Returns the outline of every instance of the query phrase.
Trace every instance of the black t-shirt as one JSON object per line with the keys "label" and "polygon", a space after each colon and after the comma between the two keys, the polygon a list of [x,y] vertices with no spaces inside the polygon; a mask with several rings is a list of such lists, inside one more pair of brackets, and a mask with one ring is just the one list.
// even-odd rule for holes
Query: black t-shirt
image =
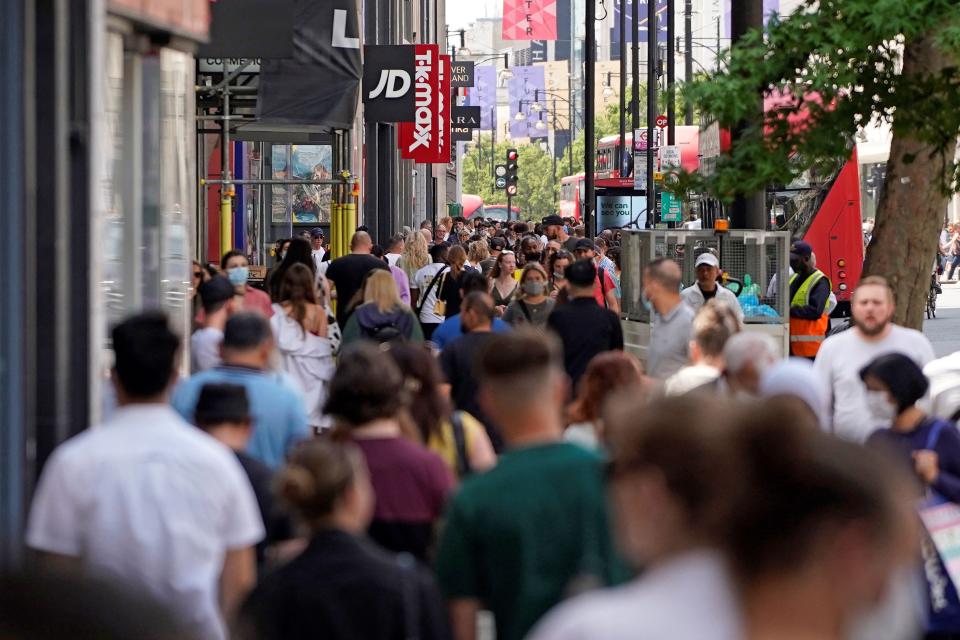
{"label": "black t-shirt", "polygon": [[353,298],[359,290],[367,273],[375,269],[390,270],[386,263],[369,254],[349,254],[331,261],[325,276],[334,283],[337,294],[337,310],[336,315],[339,326],[343,327],[348,316],[347,310]]}
{"label": "black t-shirt", "polygon": [[579,238],[571,236],[566,240],[563,244],[564,249],[568,251],[574,255],[576,248],[577,243],[583,238]]}
{"label": "black t-shirt", "polygon": [[268,545],[277,542],[293,538],[293,526],[289,516],[282,511],[274,499],[272,486],[273,476],[273,471],[263,463],[244,452],[236,451],[235,454],[248,478],[254,493],[265,527],[266,537],[256,548],[258,563],[262,565],[265,559],[265,552]]}
{"label": "black t-shirt", "polygon": [[587,298],[573,298],[567,303],[556,307],[547,320],[547,327],[558,335],[563,345],[565,369],[575,388],[593,357],[606,351],[623,349],[623,335],[619,317],[613,312],[599,306],[593,297]]}
{"label": "black t-shirt", "polygon": [[490,332],[471,332],[463,335],[447,345],[441,353],[440,363],[447,382],[451,385],[451,393],[456,409],[470,413],[484,425],[496,450],[501,451],[503,447],[503,441],[498,429],[481,409],[478,398],[479,383],[475,374],[475,365],[480,352],[495,335]]}
{"label": "black t-shirt", "polygon": [[460,275],[455,278],[449,272],[443,280],[443,285],[440,292],[440,298],[446,302],[446,308],[445,317],[448,318],[460,313],[460,308],[462,300],[460,293],[460,282],[465,271],[461,271]]}

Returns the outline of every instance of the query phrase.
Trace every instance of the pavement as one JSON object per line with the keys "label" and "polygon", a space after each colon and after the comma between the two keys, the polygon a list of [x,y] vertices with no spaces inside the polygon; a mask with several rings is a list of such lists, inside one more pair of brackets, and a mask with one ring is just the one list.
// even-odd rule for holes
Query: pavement
{"label": "pavement", "polygon": [[929,320],[925,320],[923,331],[932,344],[938,358],[960,350],[960,283],[954,282],[942,282],[943,294],[938,297],[936,313],[937,317]]}

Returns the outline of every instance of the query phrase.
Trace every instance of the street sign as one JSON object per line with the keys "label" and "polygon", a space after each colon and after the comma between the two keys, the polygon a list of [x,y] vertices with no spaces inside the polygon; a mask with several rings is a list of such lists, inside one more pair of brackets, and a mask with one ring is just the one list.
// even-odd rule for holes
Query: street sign
{"label": "street sign", "polygon": [[667,127],[668,123],[668,119],[666,115],[661,114],[657,116],[655,122],[657,127],[661,129]]}
{"label": "street sign", "polygon": [[507,172],[507,167],[503,164],[497,164],[494,171],[496,177],[505,177]]}
{"label": "street sign", "polygon": [[663,182],[664,178],[664,174],[661,172],[655,171],[654,174],[654,181],[658,183]]}
{"label": "street sign", "polygon": [[[647,130],[645,128],[634,130],[634,151],[645,151],[648,147],[647,134]],[[652,146],[655,150],[659,146],[660,134],[660,130],[654,130],[654,141]]]}
{"label": "street sign", "polygon": [[474,86],[475,78],[475,73],[474,62],[470,61],[451,61],[451,86],[455,88],[466,88]]}
{"label": "street sign", "polygon": [[674,222],[678,223],[682,221],[682,203],[675,195],[669,192],[661,192],[661,222]]}
{"label": "street sign", "polygon": [[502,176],[495,178],[495,189],[506,189],[506,178]]}
{"label": "street sign", "polygon": [[518,188],[516,184],[511,184],[506,188],[507,195],[512,196],[516,196]]}
{"label": "street sign", "polygon": [[680,147],[677,145],[668,145],[661,148],[660,152],[661,158],[661,169],[665,172],[671,169],[678,168],[681,166],[681,156]]}

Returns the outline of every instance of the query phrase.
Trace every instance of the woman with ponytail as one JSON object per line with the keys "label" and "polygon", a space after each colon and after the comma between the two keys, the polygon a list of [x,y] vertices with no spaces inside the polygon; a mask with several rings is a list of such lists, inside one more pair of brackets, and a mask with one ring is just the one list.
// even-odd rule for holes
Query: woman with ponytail
{"label": "woman with ponytail", "polygon": [[414,637],[430,640],[451,638],[445,608],[428,572],[419,567],[409,556],[393,556],[363,537],[374,513],[374,492],[362,452],[353,444],[317,439],[306,443],[292,453],[288,464],[280,471],[275,486],[278,494],[309,532],[311,540],[302,554],[264,578],[243,606],[237,637],[253,640],[325,638],[332,640],[389,640]]}
{"label": "woman with ponytail", "polygon": [[278,292],[279,302],[274,304],[274,314],[271,319],[271,326],[282,363],[282,370],[296,380],[303,391],[310,424],[317,431],[329,426],[323,418],[322,409],[327,396],[327,390],[335,368],[332,345],[328,335],[328,319],[324,309],[317,303],[313,272],[303,264],[295,263],[286,270]]}

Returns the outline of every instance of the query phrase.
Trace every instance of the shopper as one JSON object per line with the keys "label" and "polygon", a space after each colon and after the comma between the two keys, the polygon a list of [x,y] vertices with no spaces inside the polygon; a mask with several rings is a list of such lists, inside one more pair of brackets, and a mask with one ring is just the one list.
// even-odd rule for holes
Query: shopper
{"label": "shopper", "polygon": [[468,248],[468,253],[466,265],[469,268],[481,272],[483,268],[483,263],[490,258],[490,253],[487,241],[481,239],[469,243]]}
{"label": "shopper", "polygon": [[488,294],[481,292],[474,292],[467,295],[463,303],[461,316],[462,336],[449,343],[440,354],[440,362],[446,382],[449,386],[449,394],[458,410],[467,412],[482,422],[496,451],[502,451],[503,441],[499,430],[479,402],[479,383],[476,373],[477,362],[483,351],[495,336],[492,331],[492,322],[494,318],[493,302]]}
{"label": "shopper", "polygon": [[482,424],[466,411],[454,410],[451,403],[441,391],[442,374],[436,359],[428,349],[420,345],[405,343],[391,343],[388,352],[404,376],[408,390],[408,413],[416,428],[421,440],[431,450],[441,456],[454,475],[461,480],[473,474],[486,471],[496,463],[496,453]]}
{"label": "shopper", "polygon": [[25,544],[55,566],[80,568],[89,574],[124,582],[132,589],[139,589],[179,616],[185,627],[184,637],[227,638],[226,625],[256,579],[254,546],[265,535],[254,495],[237,459],[224,447],[183,420],[167,404],[169,388],[176,375],[180,343],[162,312],[149,312],[126,319],[112,330],[112,347],[115,356],[112,377],[119,406],[106,424],[75,436],[56,449],[45,466],[33,499]]}
{"label": "shopper", "polygon": [[676,262],[667,258],[657,258],[647,264],[643,272],[642,286],[644,299],[649,302],[651,311],[651,334],[646,363],[648,375],[664,381],[686,365],[689,359],[689,343],[692,336],[692,327],[694,312],[688,305],[684,304],[680,295],[681,273],[679,266]]}
{"label": "shopper", "polygon": [[713,390],[731,394],[742,399],[751,399],[759,396],[763,379],[767,372],[781,359],[782,353],[781,348],[771,336],[758,332],[744,331],[730,337],[723,349],[724,369],[722,379],[718,380],[718,384],[705,384],[700,390]]}
{"label": "shopper", "polygon": [[462,300],[460,293],[460,281],[465,272],[467,257],[465,249],[458,244],[448,249],[447,262],[449,266],[449,271],[442,279],[442,284],[440,288],[440,298],[444,304],[444,319],[459,314]]}
{"label": "shopper", "polygon": [[709,301],[715,299],[728,305],[736,314],[741,323],[743,320],[743,311],[735,294],[720,283],[719,279],[722,273],[719,260],[711,251],[707,250],[700,254],[695,260],[696,282],[692,285],[683,289],[681,296],[684,302],[696,311]]}
{"label": "shopper", "polygon": [[607,351],[623,349],[623,334],[619,318],[615,313],[599,306],[594,297],[594,284],[596,280],[596,268],[591,260],[582,260],[567,266],[565,274],[570,301],[555,308],[547,320],[547,327],[560,338],[563,348],[564,365],[575,391],[589,363],[597,355]]}
{"label": "shopper", "polygon": [[610,539],[601,458],[591,451],[562,441],[562,408],[567,390],[558,347],[546,336],[526,329],[508,334],[496,335],[482,353],[477,365],[485,404],[502,430],[510,449],[493,469],[466,482],[452,500],[435,563],[439,584],[449,601],[455,639],[474,638],[478,613],[482,608],[493,612],[498,640],[519,640],[525,636],[543,615],[580,585],[614,583],[625,575]]}
{"label": "shopper", "polygon": [[277,351],[281,359],[281,369],[294,380],[303,392],[310,427],[317,432],[330,426],[321,412],[335,367],[333,347],[328,337],[327,315],[316,299],[313,273],[303,264],[293,264],[285,273],[279,293],[279,303],[274,305],[274,313],[270,323]]}
{"label": "shopper", "polygon": [[507,307],[514,299],[519,287],[516,276],[517,266],[516,255],[511,251],[504,250],[498,257],[495,264],[490,273],[490,293],[494,302],[495,311],[498,317],[502,317]]}
{"label": "shopper", "polygon": [[411,232],[405,239],[403,250],[397,264],[405,273],[412,288],[416,288],[415,279],[417,272],[431,262],[430,254],[428,252],[429,243],[420,232]]}
{"label": "shopper", "polygon": [[682,395],[717,380],[724,369],[723,351],[729,339],[740,331],[741,326],[735,312],[726,304],[716,299],[711,299],[697,311],[692,324],[693,337],[689,345],[691,364],[681,369],[665,381],[664,390],[669,395]]}
{"label": "shopper", "polygon": [[351,315],[343,331],[343,345],[360,340],[368,340],[379,343],[401,340],[423,342],[423,333],[414,313],[399,299],[394,281],[388,272],[378,270],[370,272],[361,292],[362,302]]}
{"label": "shopper", "polygon": [[547,265],[547,269],[549,277],[549,296],[559,304],[566,302],[568,298],[566,294],[566,278],[565,273],[566,269],[574,260],[572,254],[564,249],[560,249],[551,258]]}
{"label": "shopper", "polygon": [[619,314],[620,310],[619,300],[616,295],[616,286],[611,275],[598,264],[596,251],[594,242],[587,239],[582,239],[577,242],[574,254],[577,260],[590,260],[598,268],[594,286],[594,296],[600,306]]}
{"label": "shopper", "polygon": [[339,325],[344,327],[349,314],[348,306],[360,288],[367,273],[375,269],[389,271],[388,265],[371,255],[373,243],[369,235],[363,231],[357,231],[351,238],[350,249],[351,253],[333,260],[327,269],[326,276],[332,284],[338,301],[336,318]]}
{"label": "shopper", "polygon": [[201,284],[198,292],[205,318],[203,327],[196,330],[191,337],[191,372],[194,373],[212,368],[221,363],[220,348],[223,338],[223,330],[228,319],[235,309],[235,288],[224,276],[214,276]]}
{"label": "shopper", "polygon": [[829,391],[825,380],[817,374],[812,363],[803,358],[791,358],[775,362],[766,369],[761,379],[759,390],[760,396],[770,398],[791,398],[795,401],[803,404],[803,407],[825,431],[829,425],[829,416],[828,401]]}
{"label": "shopper", "polygon": [[196,374],[178,384],[173,395],[172,404],[184,419],[194,423],[196,403],[201,389],[208,383],[223,383],[243,385],[247,392],[253,417],[254,431],[246,452],[275,470],[281,465],[288,450],[309,435],[308,418],[301,392],[269,370],[274,348],[273,333],[267,320],[257,313],[243,312],[232,316],[226,324],[222,349],[223,363],[216,368]]}
{"label": "shopper", "polygon": [[559,242],[569,253],[573,254],[576,248],[577,238],[568,235],[566,229],[563,219],[558,215],[550,215],[543,219],[544,232],[549,240],[554,240]]}
{"label": "shopper", "polygon": [[363,456],[354,445],[315,440],[298,449],[281,472],[276,486],[280,498],[290,505],[311,535],[310,543],[302,554],[263,579],[243,606],[239,637],[248,640],[307,640],[321,636],[330,640],[396,640],[401,639],[446,640],[451,637],[447,616],[429,573],[405,557],[392,556],[363,537],[374,510],[375,496]]}
{"label": "shopper", "polygon": [[605,404],[610,398],[620,394],[628,394],[634,398],[645,398],[652,388],[651,382],[644,374],[642,366],[634,356],[620,351],[612,351],[599,354],[591,360],[581,380],[576,398],[568,409],[568,425],[564,433],[564,439],[592,449],[603,449],[606,443],[605,430],[601,414]]}
{"label": "shopper", "polygon": [[555,301],[548,297],[547,286],[547,271],[537,262],[530,262],[524,268],[521,275],[519,285],[520,289],[514,301],[510,303],[503,315],[503,320],[512,325],[528,324],[538,327],[545,326],[547,319],[554,307]]}
{"label": "shopper", "polygon": [[[462,335],[461,314],[457,314],[447,318],[434,332],[431,340],[436,348],[441,351],[450,343]],[[488,288],[487,279],[477,272],[465,272],[460,279],[460,295],[462,299],[474,291],[486,292]],[[492,332],[499,333],[510,331],[510,326],[504,320],[495,317],[492,324]]]}
{"label": "shopper", "polygon": [[875,426],[865,419],[869,416],[866,390],[859,376],[860,369],[881,355],[897,352],[908,356],[921,368],[934,359],[933,349],[928,339],[920,332],[893,324],[892,319],[895,309],[893,294],[886,280],[877,276],[869,276],[861,280],[853,294],[852,309],[854,328],[828,338],[821,347],[815,362],[815,368],[830,386],[831,430],[837,435],[856,442],[863,442]]}
{"label": "shopper", "polygon": [[404,389],[405,381],[398,367],[375,345],[362,342],[346,347],[332,382],[325,413],[333,417],[337,428],[336,437],[350,439],[363,451],[376,495],[376,504],[369,532],[372,539],[390,551],[409,553],[421,560],[426,560],[434,539],[434,529],[454,484],[453,476],[442,459],[415,441],[416,433],[405,434],[400,417],[405,408]]}
{"label": "shopper", "polygon": [[444,244],[437,244],[430,248],[430,255],[432,263],[420,269],[417,273],[411,285],[417,291],[410,296],[414,302],[416,314],[421,324],[425,340],[430,340],[435,330],[445,319],[445,308],[443,304],[439,304],[440,300],[439,294],[446,276],[449,272],[449,266],[447,260],[448,247]]}
{"label": "shopper", "polygon": [[484,277],[489,277],[493,269],[496,264],[501,253],[507,249],[507,241],[502,237],[494,237],[489,240],[489,257],[481,262],[481,271]]}
{"label": "shopper", "polygon": [[390,238],[390,240],[385,249],[386,251],[385,256],[387,261],[390,266],[398,266],[398,263],[404,252],[405,246],[405,240],[403,234],[396,234]]}
{"label": "shopper", "polygon": [[[266,293],[249,285],[249,264],[246,256],[238,250],[231,250],[224,254],[221,260],[221,268],[235,288],[237,298],[236,305],[237,310],[246,310],[257,311],[269,318],[272,314],[270,299]],[[199,321],[204,322],[202,317]]]}
{"label": "shopper", "polygon": [[743,631],[736,590],[723,554],[719,549],[734,498],[741,491],[739,478],[743,471],[738,453],[729,436],[736,412],[715,398],[696,403],[678,397],[650,403],[634,396],[609,411],[612,443],[611,492],[622,550],[635,567],[644,569],[639,578],[622,587],[594,591],[564,603],[546,617],[530,640],[623,640],[642,638],[669,640],[741,640]]}

